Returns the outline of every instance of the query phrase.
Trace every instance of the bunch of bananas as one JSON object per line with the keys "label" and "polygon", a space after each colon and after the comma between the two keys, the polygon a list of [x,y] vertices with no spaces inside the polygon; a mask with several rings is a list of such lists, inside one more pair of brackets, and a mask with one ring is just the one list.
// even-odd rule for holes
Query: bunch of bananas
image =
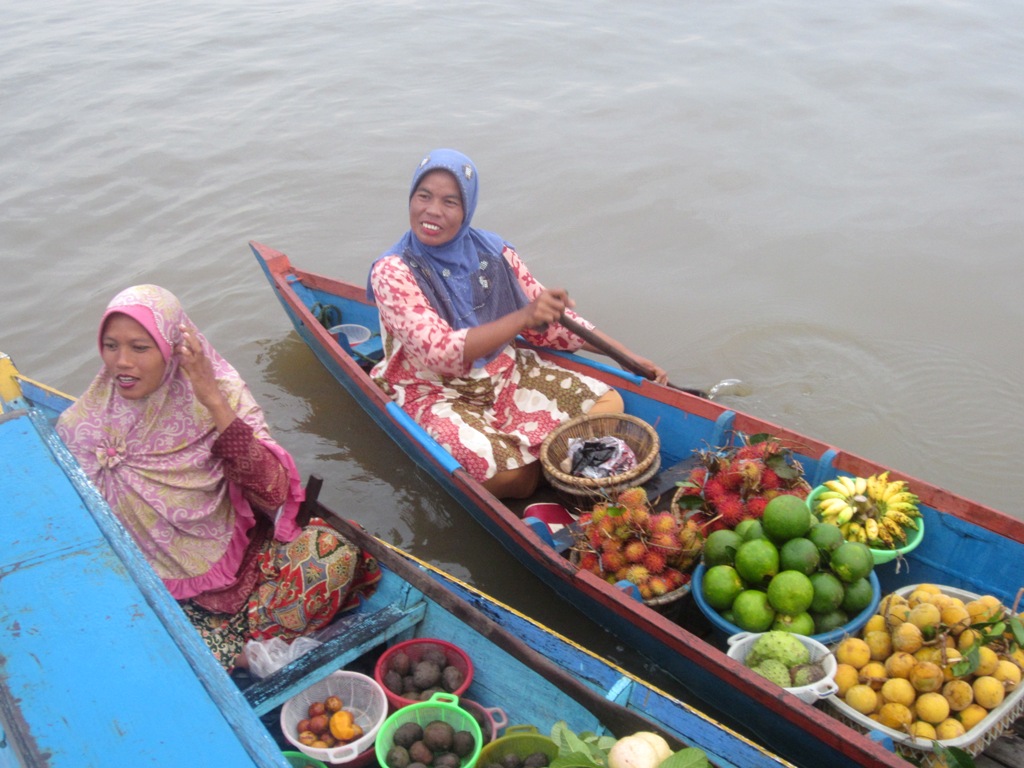
{"label": "bunch of bananas", "polygon": [[918,529],[917,519],[920,515],[917,496],[908,489],[906,482],[901,480],[889,481],[887,471],[867,478],[844,476],[824,482],[824,490],[817,495],[814,512],[822,521],[837,524],[847,540],[862,542],[875,549],[893,549],[906,544],[908,538],[907,529]]}

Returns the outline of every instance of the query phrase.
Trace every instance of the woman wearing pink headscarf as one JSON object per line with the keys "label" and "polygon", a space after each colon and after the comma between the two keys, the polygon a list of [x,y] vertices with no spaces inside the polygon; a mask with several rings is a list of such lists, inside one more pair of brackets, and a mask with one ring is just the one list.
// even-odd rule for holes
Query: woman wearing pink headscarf
{"label": "woman wearing pink headscarf", "polygon": [[237,662],[246,641],[278,636],[288,640],[324,626],[340,611],[355,604],[359,591],[370,588],[379,576],[375,562],[317,519],[303,530],[295,520],[304,491],[292,457],[271,438],[262,411],[237,372],[198,331],[174,295],[159,286],[141,285],[122,291],[109,304],[100,324],[99,347],[104,366],[81,398],[60,416],[57,431],[224,666],[230,670]]}

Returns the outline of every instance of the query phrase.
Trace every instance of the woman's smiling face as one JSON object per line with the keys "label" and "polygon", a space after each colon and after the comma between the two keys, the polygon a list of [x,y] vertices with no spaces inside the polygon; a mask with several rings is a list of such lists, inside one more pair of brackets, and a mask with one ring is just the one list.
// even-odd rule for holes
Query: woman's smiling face
{"label": "woman's smiling face", "polygon": [[455,179],[449,172],[442,170],[434,170],[425,175],[418,184],[409,202],[410,227],[416,238],[426,246],[439,246],[448,243],[458,234],[464,219],[464,209],[460,189]]}
{"label": "woman's smiling face", "polygon": [[115,313],[108,316],[101,340],[102,348],[101,357],[108,372],[114,381],[116,390],[126,399],[137,400],[144,398],[156,391],[163,381],[166,365],[160,349],[143,326],[131,317],[121,313]]}

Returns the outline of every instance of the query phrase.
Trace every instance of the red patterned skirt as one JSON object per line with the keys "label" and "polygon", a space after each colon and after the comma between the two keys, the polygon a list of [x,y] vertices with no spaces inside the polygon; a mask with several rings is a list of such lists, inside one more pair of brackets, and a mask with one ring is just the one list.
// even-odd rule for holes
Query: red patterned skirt
{"label": "red patterned skirt", "polygon": [[293,542],[283,543],[267,539],[257,556],[259,576],[246,604],[235,614],[216,613],[203,608],[191,600],[182,603],[184,610],[222,666],[229,670],[233,668],[247,641],[280,637],[286,641],[309,634],[329,624],[337,615],[358,605],[360,595],[371,595],[381,574],[375,559],[342,537],[322,520],[314,517]]}

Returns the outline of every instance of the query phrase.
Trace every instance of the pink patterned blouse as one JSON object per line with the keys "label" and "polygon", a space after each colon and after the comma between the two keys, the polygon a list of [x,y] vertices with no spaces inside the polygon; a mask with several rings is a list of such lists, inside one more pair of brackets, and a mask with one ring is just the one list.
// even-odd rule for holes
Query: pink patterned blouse
{"label": "pink patterned blouse", "polygon": [[[380,314],[385,357],[371,372],[377,383],[475,477],[482,481],[505,469],[512,469],[536,461],[541,441],[559,424],[590,409],[594,401],[609,389],[606,384],[542,360],[535,352],[510,344],[485,366],[475,368],[463,361],[467,329],[454,330],[430,304],[407,265],[398,255],[380,258],[371,272],[371,283]],[[583,346],[583,340],[558,324],[552,324],[543,332],[526,331],[521,336],[533,345],[574,352]],[[544,291],[513,249],[506,246],[503,253],[530,301]],[[593,327],[570,310],[566,313],[587,327]]]}

